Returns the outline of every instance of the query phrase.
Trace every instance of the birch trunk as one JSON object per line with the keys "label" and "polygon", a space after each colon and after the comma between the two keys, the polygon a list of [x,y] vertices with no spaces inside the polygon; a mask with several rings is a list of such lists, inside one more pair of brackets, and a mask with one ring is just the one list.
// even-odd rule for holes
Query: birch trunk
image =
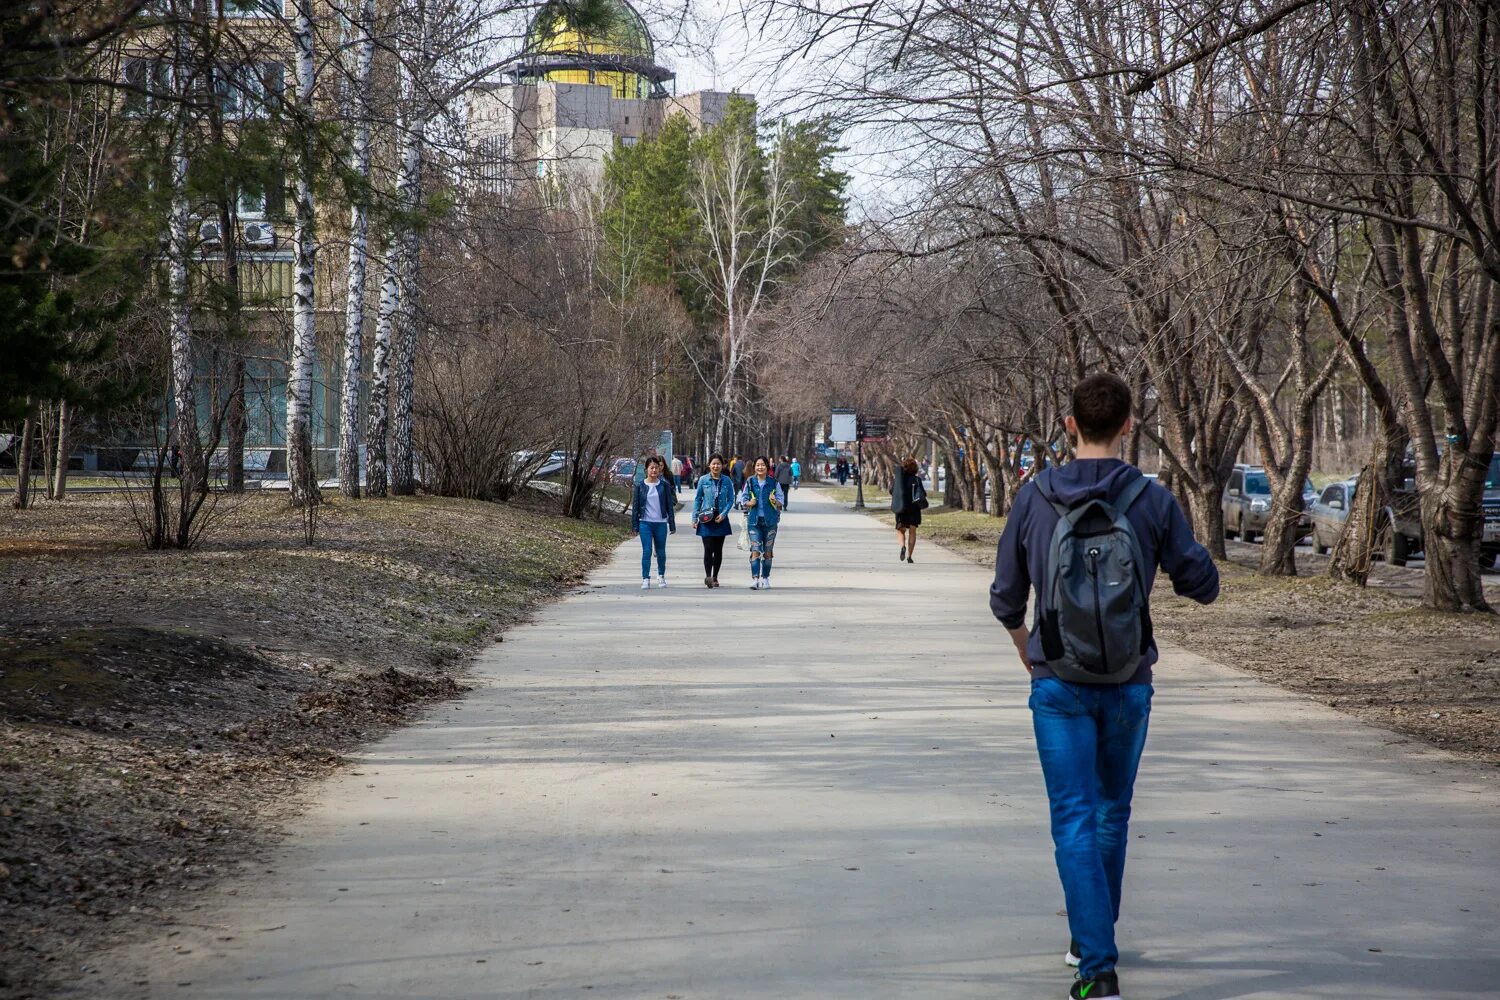
{"label": "birch trunk", "polygon": [[57,428],[56,457],[53,480],[51,484],[51,494],[54,499],[61,500],[66,494],[69,460],[71,448],[71,427],[73,412],[72,406],[66,398],[59,403]]}
{"label": "birch trunk", "polygon": [[400,238],[392,233],[387,243],[373,348],[369,416],[366,440],[366,473],[365,494],[372,497],[385,497],[388,490],[388,450],[389,428],[390,360],[393,327],[400,300]]}
{"label": "birch trunk", "polygon": [[421,171],[426,122],[421,116],[415,116],[403,139],[402,159],[398,181],[398,199],[408,227],[397,242],[396,278],[399,288],[397,308],[394,315],[395,337],[394,395],[391,434],[391,491],[397,495],[411,495],[415,490],[413,439],[414,373],[417,329],[416,294],[419,271],[420,242],[413,221],[420,206]]}
{"label": "birch trunk", "polygon": [[314,157],[313,140],[315,60],[311,0],[297,0],[292,37],[296,52],[297,100],[300,130],[294,220],[295,278],[292,344],[287,383],[287,414],[286,437],[288,477],[292,504],[297,507],[320,503],[312,446],[311,402],[316,345],[315,334],[315,266],[316,262],[315,211],[313,188]]}
{"label": "birch trunk", "polygon": [[420,275],[419,242],[415,233],[407,235],[408,246],[403,263],[401,307],[398,312],[399,336],[396,347],[395,383],[392,440],[391,487],[394,495],[414,495],[417,483],[413,434],[414,374],[418,330],[416,292]]}
{"label": "birch trunk", "polygon": [[196,369],[192,339],[187,260],[189,249],[189,206],[187,196],[188,160],[183,148],[183,139],[180,134],[175,141],[172,174],[172,196],[169,220],[168,280],[171,303],[171,315],[169,328],[173,411],[169,434],[170,445],[178,449],[179,491],[177,538],[188,535],[193,494],[197,488],[201,465],[196,397]]}
{"label": "birch trunk", "polygon": [[[345,339],[341,391],[339,471],[341,489],[347,497],[360,497],[360,447],[359,392],[362,372],[364,307],[368,258],[368,209],[362,191],[351,207],[350,239],[347,282]],[[362,183],[368,183],[370,172],[370,80],[373,64],[375,6],[373,0],[362,0],[352,29],[358,39],[353,77],[355,125],[351,153],[351,167]]]}

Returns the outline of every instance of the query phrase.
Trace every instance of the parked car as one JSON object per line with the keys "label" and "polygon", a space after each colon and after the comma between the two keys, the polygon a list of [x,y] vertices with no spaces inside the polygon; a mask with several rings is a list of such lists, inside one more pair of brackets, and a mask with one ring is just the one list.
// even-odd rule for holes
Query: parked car
{"label": "parked car", "polygon": [[[1408,462],[1404,470],[1402,487],[1392,492],[1392,504],[1382,511],[1383,554],[1389,563],[1400,566],[1423,552],[1423,532],[1420,514],[1420,504],[1415,483],[1415,463]],[[1479,562],[1484,568],[1494,568],[1500,555],[1500,452],[1492,456],[1482,499],[1483,524]]]}
{"label": "parked car", "polygon": [[1325,554],[1336,544],[1352,507],[1357,480],[1352,479],[1328,485],[1308,508],[1311,521],[1311,535],[1313,547],[1318,554]]}
{"label": "parked car", "polygon": [[[1254,541],[1264,530],[1270,519],[1272,503],[1272,492],[1269,478],[1263,467],[1247,465],[1236,465],[1233,470],[1222,501],[1222,509],[1225,535],[1229,538],[1239,537],[1248,542]],[[1308,496],[1315,493],[1310,480],[1306,480],[1299,500],[1303,513],[1298,530],[1299,538],[1312,529],[1306,514]]]}
{"label": "parked car", "polygon": [[611,480],[617,484],[630,485],[633,481],[636,465],[636,460],[628,457],[620,457],[612,460],[609,467],[609,475]]}

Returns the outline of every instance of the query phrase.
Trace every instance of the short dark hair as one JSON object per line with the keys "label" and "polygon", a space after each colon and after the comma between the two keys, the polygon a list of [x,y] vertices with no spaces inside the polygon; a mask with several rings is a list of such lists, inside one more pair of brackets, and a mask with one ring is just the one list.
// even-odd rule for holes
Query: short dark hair
{"label": "short dark hair", "polygon": [[1077,424],[1080,437],[1085,443],[1107,443],[1118,434],[1131,414],[1133,404],[1131,391],[1127,383],[1118,376],[1108,372],[1098,372],[1084,378],[1075,385],[1072,394],[1072,414]]}
{"label": "short dark hair", "polygon": [[754,457],[756,458],[750,463],[752,471],[756,465],[762,462],[766,463],[769,469],[772,463],[768,457],[764,455]]}
{"label": "short dark hair", "polygon": [[664,472],[666,468],[666,461],[657,455],[651,455],[646,459],[645,466],[647,470],[653,465],[659,465]]}
{"label": "short dark hair", "polygon": [[723,455],[717,452],[713,452],[708,458],[707,463],[711,465],[713,461],[717,459],[723,464],[727,464]]}

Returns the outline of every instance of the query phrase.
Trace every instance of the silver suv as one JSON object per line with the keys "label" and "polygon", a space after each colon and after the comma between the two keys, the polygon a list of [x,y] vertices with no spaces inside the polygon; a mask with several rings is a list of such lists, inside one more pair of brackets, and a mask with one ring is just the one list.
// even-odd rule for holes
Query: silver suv
{"label": "silver suv", "polygon": [[[1233,468],[1222,502],[1224,529],[1227,538],[1239,537],[1248,542],[1253,542],[1264,530],[1270,518],[1272,503],[1272,492],[1269,478],[1263,467],[1241,464]],[[1310,480],[1304,483],[1298,533],[1299,538],[1312,530],[1307,512],[1309,506],[1308,497],[1315,494]]]}

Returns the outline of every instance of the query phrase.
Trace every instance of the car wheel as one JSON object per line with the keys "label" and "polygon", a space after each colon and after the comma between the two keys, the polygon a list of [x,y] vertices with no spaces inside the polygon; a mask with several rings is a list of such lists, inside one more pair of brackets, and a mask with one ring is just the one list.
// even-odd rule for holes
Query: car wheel
{"label": "car wheel", "polygon": [[1321,532],[1315,527],[1312,533],[1312,541],[1315,552],[1320,555],[1325,555],[1329,553],[1330,547],[1322,543],[1321,538]]}
{"label": "car wheel", "polygon": [[1387,562],[1394,566],[1405,566],[1410,556],[1411,549],[1409,540],[1398,531],[1392,530],[1388,540],[1385,552]]}
{"label": "car wheel", "polygon": [[1479,563],[1482,568],[1491,569],[1496,568],[1497,562],[1497,556],[1500,556],[1500,552],[1493,550],[1482,550],[1479,557]]}

